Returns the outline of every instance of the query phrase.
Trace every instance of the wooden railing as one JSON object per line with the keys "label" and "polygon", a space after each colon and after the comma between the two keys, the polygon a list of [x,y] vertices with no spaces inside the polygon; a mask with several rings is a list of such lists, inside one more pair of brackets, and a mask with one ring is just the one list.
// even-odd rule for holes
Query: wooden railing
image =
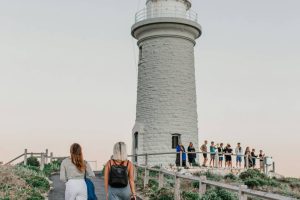
{"label": "wooden railing", "polygon": [[[175,181],[174,188],[174,200],[181,200],[181,192],[180,187],[181,183],[181,179],[184,179],[199,182],[199,190],[198,192],[200,197],[206,193],[207,186],[212,186],[221,188],[237,193],[239,200],[247,200],[248,197],[255,197],[263,199],[272,200],[295,200],[297,199],[267,192],[260,191],[249,189],[246,185],[242,185],[238,186],[222,183],[214,181],[207,180],[206,176],[199,176],[201,177],[182,175],[182,174],[170,171],[160,168],[161,169],[151,168],[147,166],[136,165],[135,163],[135,180],[137,180],[139,175],[138,170],[140,169],[144,170],[143,185],[144,189],[148,184],[150,179],[158,179],[158,184],[159,188],[164,187],[165,180],[165,175],[173,177]],[[157,172],[159,177],[150,177],[150,171]]]}
{"label": "wooden railing", "polygon": [[[46,164],[51,163],[55,160],[62,160],[66,158],[68,156],[64,156],[58,157],[59,156],[54,156],[53,152],[50,152],[50,155],[48,149],[45,150],[45,152],[38,153],[30,152],[29,153],[27,149],[25,149],[23,154],[20,155],[6,163],[4,164],[6,165],[10,165],[16,161],[19,160],[19,162],[25,164],[23,165],[27,165],[27,160],[29,156],[35,157],[39,159],[40,159],[40,169],[43,170],[45,165]],[[97,161],[88,161],[86,162],[93,163],[94,163],[95,166],[95,170],[97,170],[98,166],[96,165],[98,165]],[[19,159],[24,159],[22,160]]]}
{"label": "wooden railing", "polygon": [[32,152],[28,152],[28,151],[29,150],[25,149],[23,154],[20,155],[6,163],[5,165],[9,165],[18,160],[21,158],[23,158],[23,160],[19,162],[23,163],[25,165],[27,165],[27,162],[28,156],[33,156],[40,159],[40,169],[43,170],[46,163],[47,165],[48,161],[52,162],[55,157],[53,157],[53,153],[51,151],[50,156],[47,148],[45,152],[36,153]]}

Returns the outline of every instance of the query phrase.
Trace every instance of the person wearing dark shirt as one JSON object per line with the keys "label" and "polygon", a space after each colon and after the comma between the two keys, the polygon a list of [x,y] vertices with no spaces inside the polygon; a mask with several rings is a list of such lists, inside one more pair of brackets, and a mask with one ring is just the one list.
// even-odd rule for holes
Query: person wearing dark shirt
{"label": "person wearing dark shirt", "polygon": [[224,150],[225,160],[225,167],[227,167],[231,168],[232,166],[232,151],[233,151],[230,144],[227,144],[227,145]]}
{"label": "person wearing dark shirt", "polygon": [[224,152],[223,143],[220,143],[220,146],[218,148],[219,164],[219,167],[222,167],[224,155],[223,152]]}
{"label": "person wearing dark shirt", "polygon": [[254,169],[256,166],[256,160],[258,156],[256,155],[255,154],[255,149],[252,149],[251,156],[253,167]]}
{"label": "person wearing dark shirt", "polygon": [[194,163],[195,164],[196,155],[195,150],[195,149],[192,142],[191,141],[187,149],[188,153],[188,160],[191,167]]}

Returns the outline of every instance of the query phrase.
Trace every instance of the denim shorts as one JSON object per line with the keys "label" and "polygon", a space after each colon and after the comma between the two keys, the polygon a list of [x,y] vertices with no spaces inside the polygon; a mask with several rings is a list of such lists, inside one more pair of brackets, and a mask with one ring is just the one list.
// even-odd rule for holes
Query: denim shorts
{"label": "denim shorts", "polygon": [[242,162],[242,156],[237,156],[236,158],[236,162]]}

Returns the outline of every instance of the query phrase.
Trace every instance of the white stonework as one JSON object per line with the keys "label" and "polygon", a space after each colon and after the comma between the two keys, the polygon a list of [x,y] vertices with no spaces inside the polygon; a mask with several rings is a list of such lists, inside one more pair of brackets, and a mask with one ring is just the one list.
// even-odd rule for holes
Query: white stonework
{"label": "white stonework", "polygon": [[[138,69],[138,85],[137,94],[136,123],[132,131],[133,137],[133,141],[132,154],[138,154],[168,152],[176,152],[172,147],[172,134],[180,134],[182,144],[187,148],[189,142],[193,142],[196,149],[199,149],[198,144],[197,110],[194,59],[194,51],[195,39],[201,35],[201,29],[199,24],[183,17],[167,17],[154,17],[140,21],[133,25],[132,30],[132,35],[138,40],[138,44],[140,51]],[[175,155],[163,155],[159,156],[148,156],[148,165],[157,165],[161,164],[166,165],[175,163]],[[155,6],[154,3],[176,4],[180,7],[185,6],[187,11],[190,6],[189,1],[185,0],[148,0],[147,5]],[[142,164],[146,161],[140,156],[137,161]]]}

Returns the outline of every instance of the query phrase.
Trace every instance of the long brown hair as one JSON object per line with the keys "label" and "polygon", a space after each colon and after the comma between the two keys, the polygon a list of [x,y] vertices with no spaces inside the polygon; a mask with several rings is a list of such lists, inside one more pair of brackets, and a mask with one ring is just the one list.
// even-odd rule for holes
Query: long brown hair
{"label": "long brown hair", "polygon": [[79,171],[84,172],[86,168],[86,167],[85,163],[83,159],[83,155],[81,146],[77,143],[75,143],[71,145],[70,149],[71,159],[72,163],[76,166]]}

